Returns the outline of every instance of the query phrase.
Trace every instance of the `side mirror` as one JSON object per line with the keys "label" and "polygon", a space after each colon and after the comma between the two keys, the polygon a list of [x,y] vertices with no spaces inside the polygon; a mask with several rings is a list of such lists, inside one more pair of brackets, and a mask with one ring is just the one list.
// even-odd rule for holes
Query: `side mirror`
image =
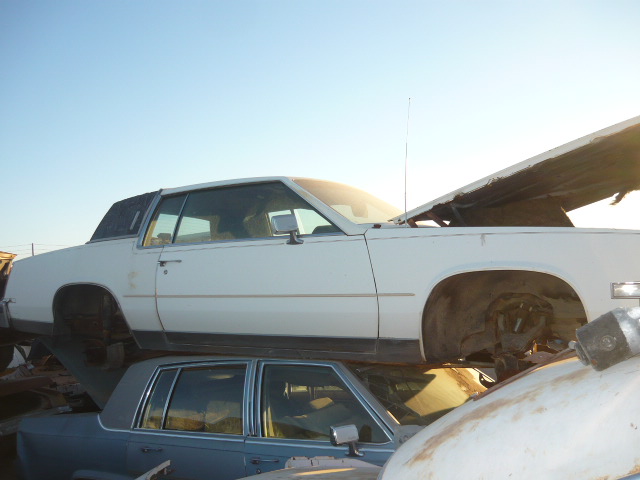
{"label": "side mirror", "polygon": [[357,443],[359,439],[359,434],[356,426],[352,424],[348,425],[335,427],[331,426],[330,429],[330,440],[333,446],[348,445],[349,449],[348,453],[346,455],[350,457],[362,457],[364,454],[360,452],[357,447]]}
{"label": "side mirror", "polygon": [[298,225],[295,215],[291,214],[286,214],[284,215],[276,215],[271,220],[272,228],[275,234],[289,234],[290,237],[286,244],[294,245],[298,245],[304,242],[297,237]]}

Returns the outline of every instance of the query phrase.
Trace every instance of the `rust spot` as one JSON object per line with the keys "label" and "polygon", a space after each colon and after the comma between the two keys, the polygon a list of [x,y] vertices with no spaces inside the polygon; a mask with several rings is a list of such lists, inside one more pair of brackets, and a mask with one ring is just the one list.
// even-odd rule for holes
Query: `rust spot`
{"label": "rust spot", "polygon": [[640,464],[636,458],[636,465],[624,476],[628,476],[640,473]]}
{"label": "rust spot", "polygon": [[[473,431],[483,424],[487,419],[504,414],[504,409],[516,405],[520,406],[525,402],[534,402],[541,395],[552,395],[549,389],[540,389],[535,387],[521,392],[517,396],[508,398],[496,398],[489,396],[480,401],[480,406],[462,416],[440,432],[428,438],[417,453],[405,463],[409,466],[420,464],[425,464],[431,461],[437,449],[448,441],[453,441],[460,436]],[[592,368],[585,367],[575,371],[555,377],[549,386],[551,390],[579,383],[593,372]],[[513,416],[512,421],[518,421],[524,415],[530,413],[519,409]],[[531,412],[539,416],[548,410],[547,406],[541,405]],[[607,480],[607,477],[598,480]]]}
{"label": "rust spot", "polygon": [[535,397],[540,393],[534,391],[512,398],[496,399],[488,402],[484,405],[471,411],[451,424],[444,430],[428,439],[417,454],[405,463],[410,466],[420,463],[431,461],[439,446],[463,434],[474,430],[487,419],[501,414],[502,410],[510,406],[520,404],[523,398],[530,398]]}
{"label": "rust spot", "polygon": [[592,368],[585,367],[573,372],[571,372],[560,376],[554,379],[553,386],[562,386],[564,389],[566,384],[577,384],[581,383],[584,378],[588,376],[592,373]]}

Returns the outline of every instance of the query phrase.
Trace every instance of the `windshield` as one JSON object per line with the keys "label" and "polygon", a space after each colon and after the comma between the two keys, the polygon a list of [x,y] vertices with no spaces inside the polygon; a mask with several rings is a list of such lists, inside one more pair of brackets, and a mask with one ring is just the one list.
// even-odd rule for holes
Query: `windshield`
{"label": "windshield", "polygon": [[347,185],[327,181],[304,179],[294,179],[294,182],[301,186],[334,210],[351,221],[358,224],[375,223],[387,223],[390,219],[400,215],[402,211],[366,192]]}
{"label": "windshield", "polygon": [[450,411],[464,403],[474,394],[483,392],[485,388],[478,381],[477,373],[474,369],[458,368],[446,368],[428,369],[418,366],[373,365],[362,365],[350,364],[349,368],[355,373],[395,419],[402,425],[428,425]]}

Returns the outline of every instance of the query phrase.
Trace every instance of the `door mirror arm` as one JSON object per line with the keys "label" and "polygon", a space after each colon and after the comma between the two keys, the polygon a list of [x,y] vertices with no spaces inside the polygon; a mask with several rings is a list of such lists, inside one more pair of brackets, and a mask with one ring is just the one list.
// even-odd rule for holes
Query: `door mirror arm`
{"label": "door mirror arm", "polygon": [[277,215],[272,218],[271,221],[273,232],[277,235],[289,233],[289,239],[286,244],[293,245],[299,245],[303,243],[303,240],[299,239],[297,235],[298,229],[297,221],[295,215],[291,214],[284,215]]}
{"label": "door mirror arm", "polygon": [[346,445],[348,446],[349,450],[346,456],[351,457],[361,457],[365,455],[358,450],[357,443],[359,440],[359,434],[356,426],[354,424],[336,427],[330,426],[330,440],[333,446]]}

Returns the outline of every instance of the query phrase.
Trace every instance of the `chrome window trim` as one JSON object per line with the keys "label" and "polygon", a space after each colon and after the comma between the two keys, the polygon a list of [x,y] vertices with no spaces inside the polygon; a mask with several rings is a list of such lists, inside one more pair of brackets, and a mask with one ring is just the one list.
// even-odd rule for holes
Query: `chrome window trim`
{"label": "chrome window trim", "polygon": [[255,383],[257,364],[257,360],[253,360],[249,361],[245,382],[245,389],[244,408],[243,412],[245,421],[243,422],[244,428],[244,437],[253,436],[256,429],[253,412],[255,411],[254,395],[256,390]]}
{"label": "chrome window trim", "polygon": [[172,241],[174,238],[181,220],[181,216],[189,196],[189,192],[180,194],[163,197],[161,192],[150,206],[149,213],[145,219],[144,224],[144,228],[142,228],[138,237],[137,247],[141,249],[164,247],[166,245],[151,245],[145,246],[144,241],[153,218],[163,200],[167,198],[180,197],[178,196],[184,195],[183,201],[177,216],[178,219],[172,233]]}
{"label": "chrome window trim", "polygon": [[213,441],[218,439],[218,437],[223,437],[225,441],[232,441],[240,443],[244,443],[246,438],[244,435],[234,434],[228,434],[208,432],[198,432],[175,430],[163,430],[139,428],[130,433],[150,435],[151,436],[160,436],[164,438],[168,437],[179,438],[188,438],[202,440],[204,439]]}
{"label": "chrome window trim", "polygon": [[146,247],[143,246],[144,238],[145,238],[152,218],[159,204],[163,198],[162,194],[162,190],[160,190],[151,204],[142,221],[140,230],[138,234],[138,239],[136,243],[136,248],[141,249],[151,248],[162,247],[162,245],[158,245]]}
{"label": "chrome window trim", "polygon": [[[229,365],[243,365],[245,369],[243,406],[243,432],[241,435],[233,434],[225,434],[210,432],[205,432],[199,433],[187,432],[196,435],[221,435],[230,436],[236,438],[245,438],[248,430],[247,421],[247,394],[250,371],[250,366],[254,361],[247,359],[227,359],[223,360],[210,360],[196,361],[178,362],[160,365],[155,368],[151,376],[137,405],[133,423],[130,430],[138,432],[157,432],[160,434],[166,434],[166,432],[183,432],[179,430],[168,430],[164,428],[168,407],[174,391],[177,382],[183,370],[193,368],[198,368],[215,367]],[[161,428],[157,429],[149,429],[141,426],[143,414],[157,380],[163,371],[175,370],[176,372],[167,396],[163,410]]]}
{"label": "chrome window trim", "polygon": [[[132,424],[130,427],[131,430],[141,428],[142,418],[144,413],[144,409],[148,402],[152,391],[157,379],[162,371],[170,370],[170,368],[161,368],[165,366],[156,366],[152,374],[151,374],[143,392],[143,393],[138,402]],[[174,366],[176,373],[176,379],[179,370],[180,369]],[[163,419],[164,417],[164,409],[163,411]]]}
{"label": "chrome window trim", "polygon": [[[176,384],[181,375],[184,368],[179,368],[176,372],[170,387],[169,388],[167,393],[167,397],[165,400],[160,428],[157,430],[164,431],[165,429],[166,419],[170,401],[172,398]],[[159,373],[158,377],[161,375]]]}

